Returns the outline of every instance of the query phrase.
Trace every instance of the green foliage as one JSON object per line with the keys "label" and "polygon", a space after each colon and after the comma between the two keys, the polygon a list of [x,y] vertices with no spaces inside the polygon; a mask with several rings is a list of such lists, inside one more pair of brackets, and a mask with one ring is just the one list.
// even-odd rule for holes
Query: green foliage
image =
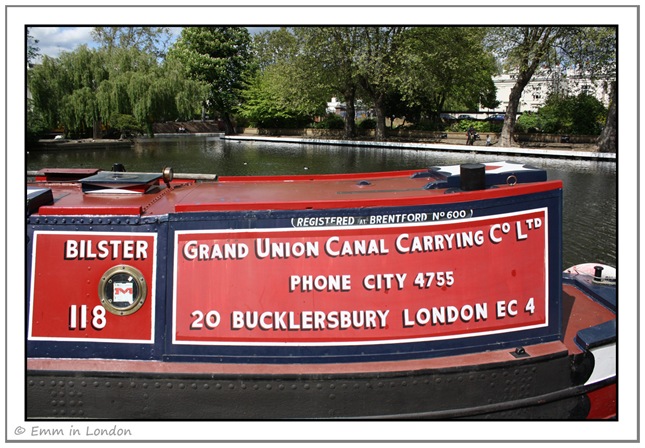
{"label": "green foliage", "polygon": [[276,127],[281,128],[295,128],[308,123],[312,120],[306,110],[298,110],[284,98],[285,94],[279,83],[275,82],[274,76],[281,76],[273,71],[273,67],[254,77],[241,94],[242,104],[236,109],[240,116],[248,121],[254,126],[262,128]]}
{"label": "green foliage", "polygon": [[489,121],[471,120],[460,120],[455,122],[450,125],[448,130],[451,132],[466,132],[470,127],[474,128],[477,132],[481,134],[486,133],[498,133],[501,131],[502,125],[500,122]]}
{"label": "green foliage", "polygon": [[118,48],[90,50],[86,47],[81,47],[72,53],[64,53],[57,59],[45,57],[42,64],[29,71],[28,82],[34,106],[50,128],[64,127],[66,131],[76,134],[83,134],[100,122],[107,126],[113,126],[114,117],[126,114],[136,118],[139,127],[146,128],[152,136],[152,122],[192,116],[196,105],[207,97],[205,86],[201,83],[187,79],[179,66],[169,63],[160,66],[154,55],[140,51],[136,48]]}
{"label": "green foliage", "polygon": [[40,48],[36,46],[39,42],[39,40],[33,38],[30,33],[30,29],[27,27],[27,63],[29,64],[33,62],[39,55]]}
{"label": "green foliage", "polygon": [[371,118],[367,118],[362,120],[357,123],[357,128],[363,130],[367,130],[376,129],[377,124],[375,119]]}
{"label": "green foliage", "polygon": [[520,133],[532,133],[541,132],[541,120],[540,115],[532,113],[525,113],[519,117],[516,123],[515,132]]}
{"label": "green foliage", "polygon": [[593,135],[599,135],[606,119],[607,113],[607,109],[594,97],[583,93],[577,96],[563,97],[550,97],[547,101],[544,107],[539,110],[539,129],[545,133],[568,134]]}
{"label": "green foliage", "polygon": [[[29,129],[64,127],[67,132],[83,133],[98,123],[121,129],[125,115],[136,120],[136,126],[151,132],[154,121],[194,118],[208,109],[213,117],[221,116],[229,126],[232,114],[259,127],[300,127],[311,123],[313,117],[325,115],[325,104],[333,95],[345,102],[349,110],[362,99],[376,112],[377,119],[363,120],[358,127],[382,129],[386,116],[406,117],[406,123],[414,122],[416,129],[445,130],[442,123],[421,123],[424,117],[436,117],[444,110],[477,110],[478,106],[495,107],[495,91],[491,76],[498,70],[493,54],[503,56],[508,67],[513,67],[522,80],[536,68],[545,64],[566,61],[597,77],[615,74],[616,53],[615,49],[616,29],[607,27],[509,27],[494,31],[478,27],[373,27],[309,27],[283,28],[251,37],[244,27],[186,27],[164,61],[158,58],[164,53],[168,29],[161,27],[102,27],[94,29],[94,37],[103,46],[96,51],[84,46],[54,59],[45,57],[40,65],[28,71],[28,85],[33,97],[33,107],[27,117]],[[598,134],[607,113],[594,98],[551,99],[539,114],[525,114],[518,120],[515,131]],[[480,133],[499,132],[502,126],[500,122],[461,121],[451,124],[450,131],[463,132],[472,124]],[[317,127],[343,128],[342,120],[334,115],[323,120]],[[29,59],[36,56],[38,50],[27,29]],[[353,134],[353,119],[343,123],[346,134]]]}
{"label": "green foliage", "polygon": [[262,33],[254,37],[254,48],[260,69],[252,77],[248,78],[240,97],[241,103],[236,109],[239,116],[259,127],[297,127],[311,123],[312,117],[324,113],[325,95],[320,94],[320,84],[315,80],[319,78],[311,69],[309,58],[301,50],[307,40],[298,40],[295,35],[285,28],[271,32]]}
{"label": "green foliage", "polygon": [[111,127],[118,130],[122,133],[140,133],[144,131],[138,120],[136,120],[134,116],[129,114],[117,114],[112,118]]}
{"label": "green foliage", "polygon": [[32,102],[28,100],[27,116],[26,137],[28,143],[32,143],[36,142],[50,129],[47,124],[39,110],[35,109],[31,104]]}
{"label": "green foliage", "polygon": [[405,38],[401,46],[401,68],[396,75],[397,79],[397,87],[402,93],[402,97],[408,104],[420,106],[428,115],[435,115],[447,109],[462,110],[477,110],[480,102],[486,107],[496,107],[495,100],[496,89],[492,81],[492,76],[496,70],[495,60],[491,51],[484,48],[483,41],[486,30],[472,27],[415,27],[406,31]]}
{"label": "green foliage", "polygon": [[336,114],[327,114],[324,119],[317,123],[315,123],[313,127],[317,129],[344,129],[344,119],[340,116]]}
{"label": "green foliage", "polygon": [[229,132],[233,131],[230,116],[240,103],[240,93],[245,85],[245,81],[252,73],[255,67],[251,52],[251,37],[246,27],[188,27],[183,29],[180,37],[168,53],[168,61],[174,61],[184,67],[187,75],[192,79],[208,85],[210,89],[208,97],[204,103],[215,115],[219,114],[224,120]]}
{"label": "green foliage", "polygon": [[140,51],[160,57],[164,57],[171,36],[169,27],[128,27],[114,26],[112,27],[97,27],[93,28],[91,34],[94,41],[100,44],[103,48],[112,49],[118,48],[125,49],[137,48]]}
{"label": "green foliage", "polygon": [[[511,145],[515,124],[515,114],[518,110],[522,92],[533,76],[538,70],[548,75],[551,67],[567,67],[577,69],[579,73],[592,79],[602,79],[610,83],[616,75],[616,27],[610,27],[526,26],[528,27],[506,27],[493,29],[487,36],[487,43],[499,56],[506,71],[513,73],[516,81],[510,92],[507,111],[512,119],[506,121],[500,140],[502,146]],[[541,113],[540,129],[545,132],[587,133],[595,131],[596,116],[592,115],[585,120],[589,126],[584,125],[584,120],[573,123],[573,116],[582,117],[578,111],[574,114],[563,107],[555,113],[550,112],[550,106]],[[606,124],[611,127],[617,124],[612,120]],[[533,124],[524,129],[537,127]]]}

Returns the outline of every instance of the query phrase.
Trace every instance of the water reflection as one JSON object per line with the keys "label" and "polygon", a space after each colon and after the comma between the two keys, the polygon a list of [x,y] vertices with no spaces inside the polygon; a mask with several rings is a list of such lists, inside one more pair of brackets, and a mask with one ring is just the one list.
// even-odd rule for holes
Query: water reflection
{"label": "water reflection", "polygon": [[160,171],[166,166],[172,166],[176,172],[238,175],[324,174],[342,172],[370,172],[403,169],[420,169],[435,165],[454,165],[464,163],[509,160],[519,161],[547,170],[549,179],[563,181],[564,195],[563,239],[564,243],[563,267],[585,262],[600,262],[616,266],[617,255],[617,188],[616,163],[504,156],[441,152],[424,150],[275,143],[271,142],[245,142],[222,140],[218,138],[173,138],[151,140],[138,143],[131,149],[106,149],[51,151],[41,152],[31,151],[27,160],[27,170],[35,170],[46,167],[90,167],[108,169],[116,162],[123,163],[129,171]]}

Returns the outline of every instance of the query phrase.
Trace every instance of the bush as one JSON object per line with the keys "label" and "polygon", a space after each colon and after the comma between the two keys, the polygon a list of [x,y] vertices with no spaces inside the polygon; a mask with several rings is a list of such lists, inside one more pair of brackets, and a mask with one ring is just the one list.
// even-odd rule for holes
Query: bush
{"label": "bush", "polygon": [[279,117],[265,118],[256,121],[248,120],[248,124],[252,127],[255,127],[263,129],[295,129],[302,128],[308,125],[311,120],[309,117],[299,116],[290,116],[288,117]]}
{"label": "bush", "polygon": [[541,132],[542,130],[539,116],[536,114],[528,113],[520,116],[517,121],[515,127],[515,132],[520,133],[532,133]]}
{"label": "bush", "polygon": [[375,119],[371,118],[367,118],[363,120],[362,120],[357,123],[357,128],[361,130],[367,130],[376,129],[377,125],[377,123]]}
{"label": "bush", "polygon": [[550,97],[544,106],[538,111],[539,122],[538,120],[539,127],[544,133],[561,134],[599,135],[604,125],[607,114],[607,110],[598,99],[590,95],[582,93],[577,96],[567,97]]}
{"label": "bush", "polygon": [[454,123],[447,129],[451,132],[461,132],[466,133],[471,126],[480,134],[485,133],[497,133],[501,132],[502,127],[504,123],[492,121],[466,120],[461,120]]}
{"label": "bush", "polygon": [[344,129],[345,124],[344,120],[341,116],[334,114],[328,114],[323,120],[313,125],[313,128],[318,129]]}

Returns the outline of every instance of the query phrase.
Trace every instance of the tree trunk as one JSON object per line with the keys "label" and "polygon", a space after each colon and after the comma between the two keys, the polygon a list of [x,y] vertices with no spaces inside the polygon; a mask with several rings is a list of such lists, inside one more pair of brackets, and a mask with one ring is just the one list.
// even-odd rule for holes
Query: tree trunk
{"label": "tree trunk", "polygon": [[148,121],[147,123],[146,121],[146,126],[147,134],[149,138],[154,138],[153,122],[152,121]]}
{"label": "tree trunk", "polygon": [[617,100],[616,83],[612,82],[610,86],[610,103],[606,123],[598,139],[598,147],[600,152],[610,152],[617,153]]}
{"label": "tree trunk", "polygon": [[225,113],[222,117],[225,129],[225,134],[227,135],[231,135],[235,133],[235,130],[231,119],[229,115]]}
{"label": "tree trunk", "polygon": [[102,123],[100,119],[93,122],[93,139],[100,139],[102,136],[101,129],[101,125]]}
{"label": "tree trunk", "polygon": [[383,102],[383,95],[379,95],[375,100],[374,108],[376,113],[376,120],[375,141],[386,141],[386,120],[384,107]]}
{"label": "tree trunk", "polygon": [[344,126],[344,139],[352,139],[356,137],[355,112],[355,89],[348,89],[344,94],[346,105],[346,114]]}
{"label": "tree trunk", "polygon": [[499,146],[505,147],[509,147],[513,146],[513,137],[519,105],[523,90],[530,80],[532,73],[519,76],[515,84],[512,88],[509,97],[509,102],[506,111],[503,125],[500,137]]}

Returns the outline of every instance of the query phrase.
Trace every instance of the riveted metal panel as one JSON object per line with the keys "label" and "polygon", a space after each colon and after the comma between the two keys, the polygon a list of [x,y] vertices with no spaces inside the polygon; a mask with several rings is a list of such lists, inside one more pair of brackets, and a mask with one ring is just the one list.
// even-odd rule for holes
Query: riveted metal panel
{"label": "riveted metal panel", "polygon": [[143,420],[154,419],[220,420],[330,419],[369,419],[374,418],[397,419],[425,418],[430,419],[461,418],[540,418],[565,419],[583,417],[584,399],[573,397],[575,389],[567,372],[570,361],[567,355],[530,359],[511,365],[486,366],[476,369],[439,369],[427,371],[353,375],[257,375],[239,376],[185,375],[181,376],[116,374],[112,375],[63,375],[52,372],[29,376],[27,390],[29,418],[71,418]]}

